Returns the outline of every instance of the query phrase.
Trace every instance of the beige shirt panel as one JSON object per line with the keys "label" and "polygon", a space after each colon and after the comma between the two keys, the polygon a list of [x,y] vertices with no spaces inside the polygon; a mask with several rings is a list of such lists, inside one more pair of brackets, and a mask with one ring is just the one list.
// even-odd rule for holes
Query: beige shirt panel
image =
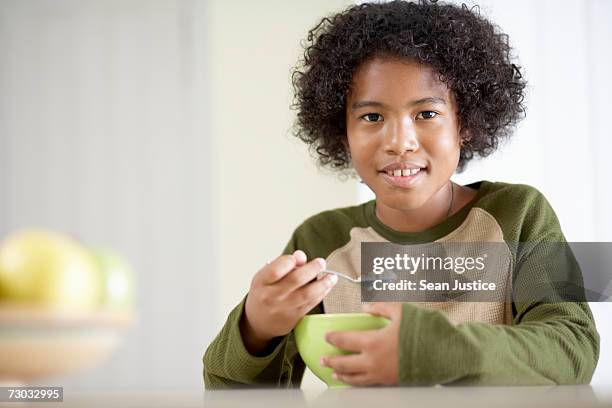
{"label": "beige shirt panel", "polygon": [[[489,264],[487,269],[497,271],[502,275],[495,277],[496,281],[501,283],[506,294],[506,301],[496,302],[483,302],[471,301],[468,296],[463,301],[433,302],[410,302],[419,306],[444,312],[450,321],[455,324],[474,321],[486,322],[494,324],[512,324],[512,305],[510,300],[513,264],[510,249],[504,244],[503,248],[506,253],[493,261],[497,263],[493,269]],[[476,207],[471,209],[463,223],[453,231],[435,242],[463,242],[504,243],[503,234],[501,228],[493,216],[481,208]],[[331,253],[326,260],[329,269],[345,273],[356,278],[361,277],[361,242],[389,242],[371,227],[363,228],[354,227],[350,232],[350,240],[347,244]],[[325,313],[349,313],[362,311],[361,292],[361,285],[341,278],[323,301]],[[452,256],[469,256],[469,254],[461,253]],[[474,248],[472,245],[464,248]]]}

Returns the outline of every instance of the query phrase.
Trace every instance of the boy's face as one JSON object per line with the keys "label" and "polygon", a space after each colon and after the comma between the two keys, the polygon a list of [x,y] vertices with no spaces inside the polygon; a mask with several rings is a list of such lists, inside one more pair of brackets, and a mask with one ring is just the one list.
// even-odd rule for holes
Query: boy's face
{"label": "boy's face", "polygon": [[[437,74],[429,67],[412,61],[375,58],[360,64],[353,77],[353,83],[347,99],[346,121],[347,125],[347,140],[353,166],[361,178],[373,191],[381,204],[399,210],[411,210],[423,206],[446,184],[458,165],[460,150],[460,131],[454,98],[446,85],[437,80]],[[410,175],[407,168],[421,168],[416,174]]]}

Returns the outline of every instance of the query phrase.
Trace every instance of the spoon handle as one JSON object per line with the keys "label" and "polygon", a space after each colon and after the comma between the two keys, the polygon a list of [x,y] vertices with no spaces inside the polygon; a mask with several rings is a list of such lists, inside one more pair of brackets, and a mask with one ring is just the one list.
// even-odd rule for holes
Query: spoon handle
{"label": "spoon handle", "polygon": [[324,273],[333,274],[348,280],[352,282],[358,283],[361,282],[361,278],[357,278],[357,279],[342,273],[331,270],[325,270],[321,272]]}

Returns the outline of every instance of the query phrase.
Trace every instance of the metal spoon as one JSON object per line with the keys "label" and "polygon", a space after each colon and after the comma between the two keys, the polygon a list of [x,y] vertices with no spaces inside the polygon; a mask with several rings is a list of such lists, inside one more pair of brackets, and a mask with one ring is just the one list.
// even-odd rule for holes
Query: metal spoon
{"label": "metal spoon", "polygon": [[355,283],[360,283],[361,281],[361,277],[357,278],[354,278],[345,274],[338,272],[330,270],[324,270],[320,272],[322,273],[326,273],[335,275],[343,278]]}
{"label": "metal spoon", "polygon": [[[362,279],[360,278],[362,277],[354,278],[343,273],[331,270],[325,270],[320,272],[320,273],[324,273],[333,274],[348,280],[355,283],[361,283]],[[398,278],[396,274],[392,272],[388,272],[388,275],[392,275],[390,279],[381,279],[384,281],[390,281],[392,282]],[[373,282],[373,279],[365,279],[363,282]]]}

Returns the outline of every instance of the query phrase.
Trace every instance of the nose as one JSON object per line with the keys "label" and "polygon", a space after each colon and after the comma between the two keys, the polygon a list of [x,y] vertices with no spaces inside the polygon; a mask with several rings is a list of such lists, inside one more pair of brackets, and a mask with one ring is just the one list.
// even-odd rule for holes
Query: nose
{"label": "nose", "polygon": [[402,121],[397,121],[395,125],[390,127],[385,135],[384,144],[384,150],[389,154],[400,156],[409,151],[413,152],[419,148],[419,144],[413,120],[409,118]]}

